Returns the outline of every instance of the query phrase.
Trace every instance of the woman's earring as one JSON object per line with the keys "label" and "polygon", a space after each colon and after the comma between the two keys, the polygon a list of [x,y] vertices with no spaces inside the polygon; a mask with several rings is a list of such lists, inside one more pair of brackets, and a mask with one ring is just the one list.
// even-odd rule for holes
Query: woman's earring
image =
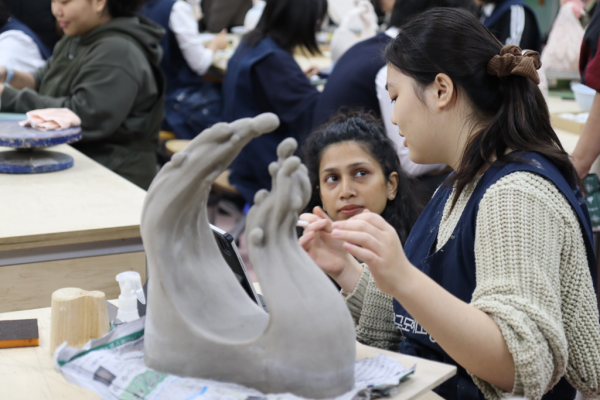
{"label": "woman's earring", "polygon": [[393,200],[395,197],[396,196],[392,194],[389,196],[389,200]]}

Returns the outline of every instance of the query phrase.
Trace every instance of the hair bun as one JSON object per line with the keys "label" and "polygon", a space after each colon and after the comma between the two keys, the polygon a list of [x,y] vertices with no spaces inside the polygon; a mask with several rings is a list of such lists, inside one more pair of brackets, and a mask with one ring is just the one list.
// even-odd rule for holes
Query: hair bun
{"label": "hair bun", "polygon": [[535,51],[526,51],[523,55],[521,48],[515,45],[507,45],[502,48],[499,55],[494,56],[488,63],[487,68],[487,73],[500,77],[504,77],[512,74],[522,76],[528,78],[538,85],[541,82],[537,70],[542,66],[539,53]]}

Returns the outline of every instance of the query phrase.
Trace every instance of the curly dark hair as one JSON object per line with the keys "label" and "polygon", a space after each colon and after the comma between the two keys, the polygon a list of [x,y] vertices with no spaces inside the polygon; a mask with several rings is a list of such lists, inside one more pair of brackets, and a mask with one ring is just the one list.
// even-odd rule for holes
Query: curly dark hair
{"label": "curly dark hair", "polygon": [[398,172],[398,191],[396,197],[392,200],[388,200],[385,208],[381,215],[396,231],[402,243],[404,244],[425,203],[417,181],[408,177],[401,168],[395,145],[391,139],[387,137],[385,130],[381,122],[371,114],[353,111],[338,114],[311,134],[307,139],[302,148],[303,161],[307,167],[313,191],[311,198],[306,210],[310,213],[315,206],[322,206],[319,189],[319,169],[323,153],[329,146],[344,142],[355,142],[365,149],[381,166],[384,175],[388,180],[391,173]]}

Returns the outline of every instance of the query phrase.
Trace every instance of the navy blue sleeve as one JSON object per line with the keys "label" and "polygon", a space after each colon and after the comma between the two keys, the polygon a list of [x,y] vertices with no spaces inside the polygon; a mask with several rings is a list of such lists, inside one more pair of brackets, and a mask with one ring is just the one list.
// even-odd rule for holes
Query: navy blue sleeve
{"label": "navy blue sleeve", "polygon": [[268,56],[254,65],[252,72],[252,79],[255,86],[258,104],[262,112],[274,112],[280,119],[282,128],[301,142],[310,133],[315,109],[320,93],[310,82],[291,55],[276,53]]}

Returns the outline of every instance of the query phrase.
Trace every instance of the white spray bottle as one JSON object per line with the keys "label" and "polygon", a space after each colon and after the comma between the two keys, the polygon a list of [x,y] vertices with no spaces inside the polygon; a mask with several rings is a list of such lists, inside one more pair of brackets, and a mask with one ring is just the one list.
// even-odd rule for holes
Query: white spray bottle
{"label": "white spray bottle", "polygon": [[118,299],[119,308],[116,319],[113,322],[113,326],[117,326],[140,318],[137,307],[137,302],[138,300],[144,305],[146,301],[142,287],[140,274],[134,271],[127,271],[121,273],[116,276],[116,280],[119,282],[121,293]]}

